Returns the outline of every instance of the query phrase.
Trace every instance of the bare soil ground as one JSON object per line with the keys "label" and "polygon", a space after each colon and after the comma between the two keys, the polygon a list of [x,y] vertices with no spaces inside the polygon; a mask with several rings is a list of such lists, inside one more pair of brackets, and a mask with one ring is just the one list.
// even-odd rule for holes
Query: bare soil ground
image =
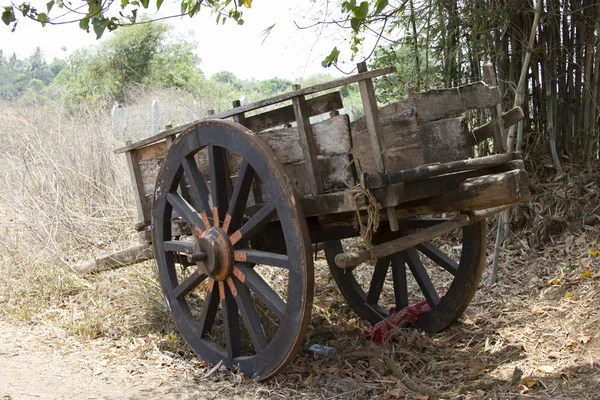
{"label": "bare soil ground", "polygon": [[[594,251],[600,248],[600,228],[589,227],[577,237],[567,234],[551,239],[542,251],[531,249],[525,240],[514,239],[504,250],[498,284],[491,285],[483,282],[467,313],[453,326],[439,334],[430,335],[411,329],[400,330],[396,343],[379,345],[363,340],[361,332],[367,325],[356,318],[338,293],[322,259],[317,262],[317,287],[311,327],[305,343],[316,343],[336,347],[336,356],[318,358],[303,351],[286,370],[268,382],[257,382],[225,368],[208,365],[195,357],[175,333],[165,335],[163,330],[150,328],[136,332],[118,333],[118,326],[88,337],[63,328],[47,313],[61,313],[60,308],[37,314],[26,320],[6,315],[0,323],[0,395],[2,399],[57,398],[131,398],[203,399],[216,398],[308,398],[507,399],[519,398],[600,399],[600,262]],[[95,278],[95,283],[116,278],[109,273]],[[395,367],[385,364],[391,359]],[[147,274],[143,267],[138,273]]]}

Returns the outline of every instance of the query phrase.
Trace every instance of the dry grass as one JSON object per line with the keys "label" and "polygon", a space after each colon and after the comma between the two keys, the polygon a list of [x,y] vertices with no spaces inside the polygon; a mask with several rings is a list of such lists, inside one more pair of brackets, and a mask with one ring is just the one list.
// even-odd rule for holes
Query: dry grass
{"label": "dry grass", "polygon": [[[462,320],[438,335],[429,335],[408,328],[399,332],[398,342],[378,346],[363,339],[361,333],[367,324],[357,319],[339,294],[322,258],[316,263],[317,277],[312,321],[305,343],[334,346],[338,355],[317,359],[307,351],[298,355],[291,366],[268,382],[260,383],[223,368],[215,369],[194,357],[171,323],[151,262],[82,279],[71,272],[70,266],[93,255],[121,248],[134,241],[134,213],[129,180],[123,158],[112,154],[112,150],[122,144],[123,138],[109,136],[110,122],[104,113],[84,108],[70,114],[58,105],[46,105],[43,109],[0,104],[0,137],[3,143],[0,171],[4,180],[0,201],[0,318],[16,323],[47,327],[49,332],[59,329],[109,364],[126,361],[137,364],[132,376],[142,370],[157,369],[173,383],[211,388],[198,398],[393,398],[445,398],[464,399],[537,398],[600,399],[600,299],[600,264],[589,252],[600,249],[600,227],[583,225],[583,221],[596,213],[599,199],[595,175],[533,181],[540,193],[537,200],[521,208],[516,223],[522,228],[507,242],[502,257],[498,284],[483,284]],[[396,368],[386,365],[385,359],[392,359]]]}

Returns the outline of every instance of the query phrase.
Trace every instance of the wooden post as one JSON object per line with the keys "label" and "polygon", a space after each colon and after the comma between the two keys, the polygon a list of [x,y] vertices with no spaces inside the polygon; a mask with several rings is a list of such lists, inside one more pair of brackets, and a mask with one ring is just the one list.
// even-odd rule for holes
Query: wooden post
{"label": "wooden post", "polygon": [[[376,168],[379,173],[386,173],[386,157],[385,153],[386,149],[383,133],[379,117],[379,111],[377,104],[372,80],[369,78],[358,82],[362,102],[365,114],[365,120],[370,136],[373,155]],[[399,227],[394,208],[389,206],[386,210],[391,231],[398,231]],[[367,72],[366,62],[362,62],[356,65],[359,73]]]}
{"label": "wooden post", "polygon": [[[505,130],[501,103],[497,103],[495,108],[491,109],[492,124],[494,140],[494,149],[496,153],[503,153],[507,151],[506,145]],[[485,83],[490,86],[495,87],[497,86],[497,82],[493,66],[492,64],[487,64],[483,66],[483,78]]]}
{"label": "wooden post", "polygon": [[[126,152],[126,158],[132,184],[134,188],[134,201],[135,201],[138,214],[139,222],[136,226],[140,226],[143,232],[145,226],[150,225],[151,218],[149,204],[146,198],[136,150],[130,150]],[[139,237],[140,242],[148,242],[144,234]],[[129,145],[132,143],[130,139],[125,143]]]}
{"label": "wooden post", "polygon": [[[297,96],[292,99],[295,117],[299,134],[299,142],[303,152],[307,174],[307,180],[312,194],[324,193],[324,187],[318,163],[316,151],[316,145],[304,96]],[[300,85],[293,85],[293,90],[296,91],[300,90]]]}
{"label": "wooden post", "polygon": [[[262,192],[261,194],[260,186],[256,180],[252,183],[252,191],[254,199],[255,204],[259,204],[263,203]],[[247,121],[244,112],[237,114],[232,116],[233,121],[243,126],[247,126]],[[240,100],[234,100],[232,104],[234,108],[242,107]],[[213,111],[213,115],[215,110],[208,110]],[[255,177],[258,178],[258,176]]]}

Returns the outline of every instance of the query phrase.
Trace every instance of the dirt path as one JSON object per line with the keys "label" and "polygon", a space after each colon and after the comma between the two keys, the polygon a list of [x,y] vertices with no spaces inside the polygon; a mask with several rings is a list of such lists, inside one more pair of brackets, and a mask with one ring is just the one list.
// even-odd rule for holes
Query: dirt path
{"label": "dirt path", "polygon": [[154,363],[145,363],[138,360],[127,360],[93,342],[85,346],[69,337],[65,333],[41,326],[19,327],[0,320],[0,400],[33,399],[168,399],[193,399],[214,398],[210,391],[193,382],[188,382],[180,376],[164,376],[165,372],[155,368]]}

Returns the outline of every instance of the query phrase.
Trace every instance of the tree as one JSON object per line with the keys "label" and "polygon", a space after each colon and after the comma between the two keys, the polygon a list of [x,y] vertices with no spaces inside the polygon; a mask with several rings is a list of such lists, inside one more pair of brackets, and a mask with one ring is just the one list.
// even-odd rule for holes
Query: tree
{"label": "tree", "polygon": [[196,44],[182,37],[172,35],[173,26],[163,22],[158,23],[134,25],[122,29],[95,49],[77,51],[68,59],[68,68],[62,68],[54,84],[66,86],[70,95],[76,99],[91,100],[105,100],[111,103],[115,100],[125,102],[127,89],[133,86],[152,86],[176,88],[194,92],[204,77],[199,67],[200,59],[193,51]]}
{"label": "tree", "polygon": [[[86,32],[90,32],[90,27],[95,33],[98,39],[107,30],[112,31],[120,27],[135,24],[153,22],[148,20],[140,21],[138,15],[142,9],[148,9],[152,4],[159,11],[164,0],[156,0],[155,4],[147,0],[123,0],[116,2],[109,0],[88,0],[84,6],[74,5],[72,1],[58,0],[51,0],[46,3],[46,9],[39,9],[33,6],[29,2],[25,2],[4,7],[2,13],[2,21],[14,31],[19,23],[20,13],[25,18],[39,22],[42,26],[51,25],[70,24],[75,23]],[[154,21],[187,15],[193,17],[203,8],[209,9],[217,15],[216,23],[224,23],[230,18],[240,25],[244,24],[243,15],[243,7],[250,8],[253,0],[180,0],[180,13],[159,18]]]}

